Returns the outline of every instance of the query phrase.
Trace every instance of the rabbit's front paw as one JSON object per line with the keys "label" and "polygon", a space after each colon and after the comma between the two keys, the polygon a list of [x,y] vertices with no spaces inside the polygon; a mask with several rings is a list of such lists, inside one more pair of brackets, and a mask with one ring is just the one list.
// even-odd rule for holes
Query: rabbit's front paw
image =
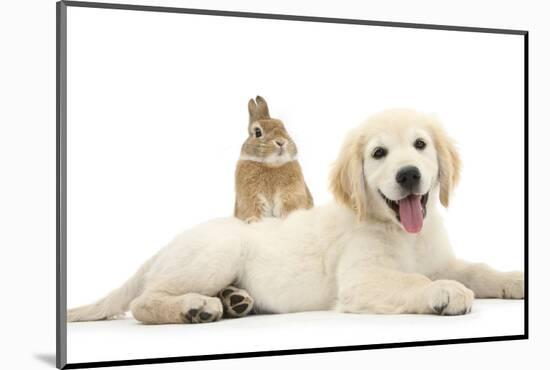
{"label": "rabbit's front paw", "polygon": [[258,222],[262,219],[261,218],[254,216],[248,218],[244,221],[248,224]]}

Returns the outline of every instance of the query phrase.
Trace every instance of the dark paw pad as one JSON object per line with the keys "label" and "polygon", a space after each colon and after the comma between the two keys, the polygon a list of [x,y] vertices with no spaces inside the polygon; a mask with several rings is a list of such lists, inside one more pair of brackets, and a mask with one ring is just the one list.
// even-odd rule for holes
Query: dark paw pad
{"label": "dark paw pad", "polygon": [[432,310],[437,314],[441,315],[445,315],[448,313],[444,311],[448,306],[450,302],[450,297],[448,293],[446,291],[445,293],[446,297],[442,299],[441,300],[438,304],[432,306]]}
{"label": "dark paw pad", "polygon": [[244,296],[237,294],[235,294],[230,297],[230,303],[231,305],[235,305],[243,301],[245,298]]}
{"label": "dark paw pad", "polygon": [[245,303],[246,304],[242,304],[238,305],[232,307],[233,311],[234,311],[238,314],[242,314],[245,310],[249,308],[249,305]]}
{"label": "dark paw pad", "polygon": [[232,318],[245,316],[252,310],[254,301],[250,295],[244,290],[233,287],[228,287],[219,292],[218,297],[221,299],[224,311],[224,316]]}
{"label": "dark paw pad", "polygon": [[203,321],[208,321],[212,316],[212,314],[206,312],[202,312],[199,314],[199,318]]}
{"label": "dark paw pad", "polygon": [[230,288],[224,288],[220,293],[220,297],[223,298],[227,298],[230,294],[234,293],[234,290]]}
{"label": "dark paw pad", "polygon": [[185,313],[181,314],[183,323],[206,323],[214,321],[217,319],[216,315],[202,310],[203,309],[191,309]]}
{"label": "dark paw pad", "polygon": [[435,312],[436,313],[441,315],[445,309],[448,305],[448,303],[447,303],[440,305],[432,307]]}

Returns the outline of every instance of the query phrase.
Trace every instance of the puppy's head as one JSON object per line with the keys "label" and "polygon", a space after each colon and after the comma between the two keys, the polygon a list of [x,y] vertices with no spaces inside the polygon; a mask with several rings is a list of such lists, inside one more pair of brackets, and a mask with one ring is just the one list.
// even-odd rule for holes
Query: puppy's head
{"label": "puppy's head", "polygon": [[456,149],[437,121],[433,117],[410,110],[389,110],[374,116],[351,132],[345,141],[331,174],[330,185],[337,201],[355,210],[360,221],[370,216],[377,219],[398,223],[406,232],[417,233],[422,229],[424,218],[430,216],[427,209],[428,201],[439,189],[439,201],[447,208],[450,195],[458,180],[461,163]]}

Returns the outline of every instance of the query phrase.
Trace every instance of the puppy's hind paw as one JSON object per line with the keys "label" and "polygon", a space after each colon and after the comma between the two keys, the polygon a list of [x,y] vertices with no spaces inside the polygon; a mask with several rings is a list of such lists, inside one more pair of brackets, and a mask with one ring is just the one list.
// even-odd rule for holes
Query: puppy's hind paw
{"label": "puppy's hind paw", "polygon": [[253,299],[246,290],[241,289],[231,286],[229,286],[221,290],[218,294],[218,296],[222,302],[225,317],[232,318],[244,317],[252,310],[254,303]]}
{"label": "puppy's hind paw", "polygon": [[223,308],[219,299],[215,297],[208,297],[193,293],[189,293],[184,296],[184,300],[182,302],[182,310],[180,314],[181,321],[184,323],[207,323],[219,320],[223,313]]}

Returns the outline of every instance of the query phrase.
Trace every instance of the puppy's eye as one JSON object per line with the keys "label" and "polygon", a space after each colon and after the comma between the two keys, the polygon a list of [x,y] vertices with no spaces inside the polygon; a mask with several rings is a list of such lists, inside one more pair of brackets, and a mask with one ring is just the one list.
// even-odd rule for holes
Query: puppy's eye
{"label": "puppy's eye", "polygon": [[426,146],[427,145],[426,143],[423,139],[418,139],[414,142],[414,146],[416,149],[423,150]]}
{"label": "puppy's eye", "polygon": [[376,159],[380,159],[386,156],[387,155],[387,151],[385,148],[379,147],[375,149],[372,154],[372,157]]}
{"label": "puppy's eye", "polygon": [[258,138],[262,136],[262,132],[260,128],[256,127],[254,131],[256,139],[257,138]]}

